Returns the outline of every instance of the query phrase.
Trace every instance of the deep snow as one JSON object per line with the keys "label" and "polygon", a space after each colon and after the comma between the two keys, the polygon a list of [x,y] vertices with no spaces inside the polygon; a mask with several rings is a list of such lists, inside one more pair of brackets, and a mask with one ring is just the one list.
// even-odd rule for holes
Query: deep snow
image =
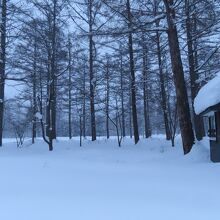
{"label": "deep snow", "polygon": [[209,162],[208,140],[196,145],[190,155],[183,156],[180,140],[175,148],[170,147],[170,143],[158,136],[147,140],[142,140],[136,147],[128,137],[124,142],[122,148],[118,148],[115,140],[100,140],[95,143],[85,140],[84,145],[81,149],[77,140],[68,141],[63,138],[56,142],[54,152],[48,152],[45,144],[40,139],[34,146],[27,143],[23,148],[17,149],[15,143],[7,143],[0,150],[0,220],[149,220],[198,220],[219,219],[220,181],[220,165]]}

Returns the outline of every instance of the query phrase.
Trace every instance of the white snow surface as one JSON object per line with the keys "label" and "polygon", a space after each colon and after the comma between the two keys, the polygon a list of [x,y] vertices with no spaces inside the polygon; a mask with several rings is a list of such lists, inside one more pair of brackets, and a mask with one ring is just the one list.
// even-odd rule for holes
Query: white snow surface
{"label": "white snow surface", "polygon": [[198,114],[202,113],[204,111],[208,108],[219,103],[220,103],[220,72],[219,74],[211,80],[205,85],[201,88],[199,92],[194,101],[194,105],[195,113]]}
{"label": "white snow surface", "polygon": [[219,219],[220,177],[220,164],[211,163],[209,159],[208,140],[197,143],[189,155],[183,156],[180,138],[178,139],[176,147],[172,148],[163,136],[157,136],[147,140],[141,140],[139,144],[134,145],[132,140],[126,138],[121,148],[117,147],[116,140],[98,140],[97,142],[85,141],[83,147],[79,148],[79,141],[76,139],[69,141],[63,138],[56,141],[53,152],[47,152],[47,146],[42,140],[38,140],[36,144],[31,145],[28,140],[23,148],[17,148],[15,143],[8,141],[0,150],[0,219],[5,220],[104,220],[186,220],[196,220]]}

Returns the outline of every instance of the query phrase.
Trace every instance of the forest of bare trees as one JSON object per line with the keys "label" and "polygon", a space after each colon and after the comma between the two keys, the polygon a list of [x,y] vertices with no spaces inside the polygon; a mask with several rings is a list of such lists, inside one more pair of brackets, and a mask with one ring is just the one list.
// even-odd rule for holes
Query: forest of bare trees
{"label": "forest of bare trees", "polygon": [[37,137],[43,137],[51,152],[53,148],[53,141],[59,136],[80,136],[80,145],[86,137],[94,141],[100,136],[104,136],[108,139],[112,136],[116,136],[120,147],[123,139],[127,136],[134,139],[134,143],[138,144],[140,137],[149,138],[154,134],[164,134],[174,147],[176,135],[181,134],[184,154],[189,153],[196,140],[200,140],[205,136],[206,130],[202,118],[195,114],[193,106],[194,100],[200,88],[220,70],[220,1],[209,0],[82,0],[1,0],[0,80],[0,147],[3,137],[16,137],[20,146],[24,137],[32,137],[32,144]]}

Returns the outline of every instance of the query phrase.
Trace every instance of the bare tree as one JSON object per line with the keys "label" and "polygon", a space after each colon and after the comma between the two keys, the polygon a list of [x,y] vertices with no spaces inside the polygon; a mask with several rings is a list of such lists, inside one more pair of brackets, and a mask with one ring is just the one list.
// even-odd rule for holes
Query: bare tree
{"label": "bare tree", "polygon": [[179,44],[177,32],[177,28],[175,22],[175,12],[174,1],[172,0],[163,0],[166,8],[166,12],[168,27],[168,38],[170,50],[171,62],[174,76],[174,80],[176,91],[177,105],[179,121],[183,145],[184,154],[185,154],[189,153],[194,143],[194,135],[191,121],[190,112],[187,93],[185,82],[183,69],[181,57]]}
{"label": "bare tree", "polygon": [[[129,33],[128,36],[129,57],[130,59],[129,63],[130,63],[131,84],[131,102],[132,110],[133,128],[135,144],[137,144],[139,140],[138,120],[137,116],[136,97],[136,89],[135,70],[134,62],[133,47],[133,42],[132,33]],[[132,28],[132,17],[130,5],[130,0],[127,0],[126,6],[127,8],[128,30]]]}
{"label": "bare tree", "polygon": [[2,146],[3,130],[3,126],[4,108],[4,99],[5,81],[5,72],[6,54],[6,24],[7,14],[7,0],[2,0],[0,4],[1,11],[0,30],[1,35],[0,40],[1,38],[0,47],[0,146]]}

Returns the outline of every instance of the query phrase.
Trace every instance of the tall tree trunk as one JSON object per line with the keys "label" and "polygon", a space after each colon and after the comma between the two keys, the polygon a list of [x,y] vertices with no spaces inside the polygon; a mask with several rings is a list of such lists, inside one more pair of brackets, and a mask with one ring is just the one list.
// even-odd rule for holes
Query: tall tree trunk
{"label": "tall tree trunk", "polygon": [[52,16],[53,16],[52,36],[52,54],[51,73],[51,96],[52,100],[51,104],[52,116],[51,114],[52,122],[51,121],[52,128],[52,132],[51,130],[52,135],[52,139],[56,139],[56,100],[57,93],[56,89],[57,83],[57,76],[56,78],[57,70],[57,66],[56,51],[57,53],[56,43],[57,23],[56,25],[57,19],[57,1],[59,0],[53,0],[53,4],[54,4]]}
{"label": "tall tree trunk", "polygon": [[109,138],[109,91],[110,93],[109,88],[110,90],[109,81],[109,62],[107,57],[106,73],[106,136],[108,140]]}
{"label": "tall tree trunk", "polygon": [[150,119],[149,106],[148,86],[147,84],[148,80],[148,76],[147,71],[148,71],[147,58],[147,49],[145,37],[143,32],[142,34],[142,48],[143,64],[143,68],[142,72],[143,78],[143,93],[144,111],[144,126],[145,138],[149,138],[151,135]]}
{"label": "tall tree trunk", "polygon": [[124,101],[124,78],[123,74],[124,76],[123,71],[123,60],[122,51],[120,54],[120,83],[121,95],[120,93],[121,97],[121,106],[122,122],[122,136],[124,137],[126,136],[125,127],[125,116]]}
{"label": "tall tree trunk", "polygon": [[185,82],[183,69],[180,51],[178,38],[176,25],[175,24],[175,9],[174,5],[173,0],[163,0],[166,8],[166,12],[168,27],[168,37],[170,52],[172,68],[174,77],[174,81],[176,90],[177,104],[179,121],[182,139],[183,145],[184,154],[185,154],[189,153],[194,143],[194,136],[190,115],[190,110],[188,100],[187,92]]}
{"label": "tall tree trunk", "polygon": [[161,101],[163,113],[166,136],[166,139],[169,140],[171,139],[171,134],[169,126],[168,116],[167,105],[167,98],[165,86],[165,82],[163,70],[162,63],[161,51],[160,42],[160,37],[158,31],[156,33],[157,52],[157,53],[159,69],[160,87],[161,97]]}
{"label": "tall tree trunk", "polygon": [[[135,144],[137,144],[139,140],[138,121],[137,115],[136,100],[136,91],[135,72],[134,62],[133,45],[133,39],[131,31],[128,35],[128,40],[130,63],[131,82],[131,98],[132,112],[133,124],[133,128]],[[128,29],[130,30],[132,26],[132,18],[130,6],[130,0],[127,0],[127,7],[128,25]]]}
{"label": "tall tree trunk", "polygon": [[68,58],[69,60],[69,65],[68,63],[69,68],[67,69],[69,69],[68,76],[68,127],[69,139],[72,139],[72,76],[71,78],[72,70],[72,54],[71,47],[72,47],[70,39],[69,40],[68,52],[69,56]]}
{"label": "tall tree trunk", "polygon": [[47,131],[46,133],[48,137],[49,141],[48,143],[49,147],[49,151],[53,151],[53,141],[56,137],[56,82],[57,80],[56,75],[57,71],[56,60],[56,27],[57,17],[56,13],[57,9],[57,0],[53,0],[53,13],[51,14],[52,18],[50,23],[51,27],[51,51],[49,52],[48,75],[48,98],[46,115],[47,127]]}
{"label": "tall tree trunk", "polygon": [[89,34],[90,32],[89,39],[89,63],[90,81],[90,105],[91,123],[91,131],[92,141],[95,141],[96,139],[96,126],[95,109],[95,101],[94,92],[95,86],[93,64],[94,60],[93,55],[93,37],[92,33],[93,29],[93,24],[92,7],[92,0],[89,0]]}
{"label": "tall tree trunk", "polygon": [[1,37],[1,42],[0,49],[1,47],[0,54],[0,147],[2,146],[3,130],[4,109],[4,97],[5,79],[5,71],[6,47],[6,25],[7,7],[7,0],[2,0],[1,7],[1,25],[0,29]]}
{"label": "tall tree trunk", "polygon": [[[130,86],[131,83],[129,85],[129,130],[130,138],[134,137],[133,136],[133,135],[132,129],[133,131],[132,127],[133,129],[132,122],[132,112],[131,97],[131,84]],[[131,80],[129,81],[131,82]]]}
{"label": "tall tree trunk", "polygon": [[189,69],[190,77],[191,97],[191,102],[193,115],[195,132],[197,140],[201,140],[205,135],[205,131],[204,127],[203,118],[195,113],[194,106],[194,100],[199,90],[199,85],[197,82],[198,78],[198,74],[195,67],[195,54],[193,50],[193,46],[192,29],[192,19],[190,16],[190,2],[189,0],[185,0],[186,21],[187,44],[188,50],[188,57]]}
{"label": "tall tree trunk", "polygon": [[80,125],[80,148],[82,145],[82,133],[83,135],[82,126],[82,116],[81,113],[79,117],[80,117],[79,123]]}
{"label": "tall tree trunk", "polygon": [[86,71],[84,67],[83,83],[83,115],[82,130],[83,136],[85,139],[86,135]]}
{"label": "tall tree trunk", "polygon": [[[169,140],[171,139],[171,132],[169,124],[168,105],[168,100],[166,90],[165,82],[165,78],[163,70],[162,59],[162,54],[160,42],[160,35],[159,31],[156,31],[156,38],[157,52],[158,64],[159,70],[160,88],[161,98],[161,102],[163,113],[164,123],[165,127],[166,139]],[[158,6],[159,6],[157,1],[154,1],[154,16],[157,16],[158,14]],[[156,23],[156,26],[159,27],[159,21],[160,23],[159,19]]]}
{"label": "tall tree trunk", "polygon": [[33,70],[33,79],[32,77],[33,83],[33,102],[32,111],[33,117],[32,115],[33,120],[32,125],[32,144],[36,143],[35,142],[36,134],[36,120],[37,106],[37,102],[36,85],[36,79],[37,81],[36,74],[36,65],[37,59],[36,61],[37,57],[37,40],[35,37],[34,42],[35,40],[34,45],[34,53]]}

